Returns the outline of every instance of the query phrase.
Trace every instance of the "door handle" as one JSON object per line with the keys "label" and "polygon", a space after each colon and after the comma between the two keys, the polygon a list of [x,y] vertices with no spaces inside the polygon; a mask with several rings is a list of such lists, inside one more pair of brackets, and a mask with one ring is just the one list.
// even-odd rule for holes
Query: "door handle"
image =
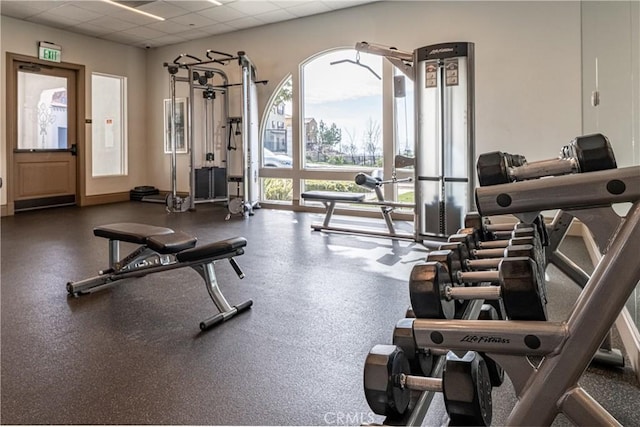
{"label": "door handle", "polygon": [[73,156],[77,156],[77,152],[78,152],[77,148],[77,144],[72,144],[69,150]]}

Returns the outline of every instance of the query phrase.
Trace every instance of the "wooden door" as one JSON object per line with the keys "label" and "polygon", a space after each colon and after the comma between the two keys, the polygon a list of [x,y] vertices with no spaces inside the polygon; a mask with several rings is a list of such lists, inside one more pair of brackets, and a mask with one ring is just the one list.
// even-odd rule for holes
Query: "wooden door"
{"label": "wooden door", "polygon": [[76,204],[77,155],[76,96],[76,72],[70,69],[18,61],[13,61],[14,85],[7,90],[13,91],[15,106],[13,129],[10,142],[13,148],[12,181],[14,206],[16,211],[47,207]]}

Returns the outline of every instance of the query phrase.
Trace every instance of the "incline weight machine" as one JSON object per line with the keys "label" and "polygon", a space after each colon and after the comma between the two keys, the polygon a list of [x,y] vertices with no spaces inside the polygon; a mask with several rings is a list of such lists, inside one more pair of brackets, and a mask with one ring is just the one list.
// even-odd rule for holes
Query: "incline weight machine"
{"label": "incline weight machine", "polygon": [[[212,50],[206,50],[207,61],[189,54],[181,54],[171,63],[163,63],[170,75],[170,104],[169,121],[171,156],[171,191],[165,200],[168,212],[182,212],[195,209],[195,203],[226,202],[229,212],[227,219],[233,214],[252,215],[257,203],[258,186],[257,165],[258,154],[257,95],[256,84],[266,81],[257,82],[255,68],[244,52],[238,52],[236,56]],[[178,195],[177,184],[177,134],[178,122],[176,102],[176,82],[188,83],[188,118],[184,141],[189,154],[189,189],[187,197]],[[241,112],[239,117],[230,117],[230,104],[229,89],[235,86],[241,86]],[[230,84],[226,73],[215,65],[224,66],[236,60],[241,68],[242,83]],[[236,194],[229,194],[229,183],[235,183]],[[202,123],[193,119],[197,113],[204,118]],[[203,103],[196,103],[196,97],[201,97]],[[202,161],[195,161],[201,155]],[[240,134],[240,142],[235,140]],[[195,144],[196,139],[203,143]]]}
{"label": "incline weight machine", "polygon": [[415,154],[415,209],[414,216],[415,240],[421,241],[436,237],[441,238],[454,233],[462,226],[464,215],[474,207],[473,192],[474,184],[474,44],[465,42],[438,44],[417,48],[412,53],[359,41],[355,46],[356,50],[385,57],[415,83],[416,90],[415,103]]}

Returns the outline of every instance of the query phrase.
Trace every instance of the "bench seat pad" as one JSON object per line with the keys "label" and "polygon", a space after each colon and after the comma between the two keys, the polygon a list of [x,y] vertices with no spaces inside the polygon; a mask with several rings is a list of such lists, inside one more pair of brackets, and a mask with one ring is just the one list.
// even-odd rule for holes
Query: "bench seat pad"
{"label": "bench seat pad", "polygon": [[147,244],[147,237],[174,233],[174,230],[168,228],[136,223],[114,223],[95,227],[93,231],[95,236],[115,240],[139,244]]}
{"label": "bench seat pad", "polygon": [[240,255],[237,251],[247,245],[247,240],[243,237],[237,237],[211,243],[182,251],[176,254],[176,258],[181,262],[195,261],[196,260],[214,258],[227,254],[229,254],[229,256]]}
{"label": "bench seat pad", "polygon": [[196,246],[197,238],[180,231],[176,231],[168,234],[162,234],[150,236],[147,238],[146,243],[149,248],[159,253],[163,254],[176,253]]}
{"label": "bench seat pad", "polygon": [[326,191],[309,191],[301,194],[303,199],[314,200],[321,200],[347,202],[361,202],[365,199],[365,194],[359,193],[338,192]]}

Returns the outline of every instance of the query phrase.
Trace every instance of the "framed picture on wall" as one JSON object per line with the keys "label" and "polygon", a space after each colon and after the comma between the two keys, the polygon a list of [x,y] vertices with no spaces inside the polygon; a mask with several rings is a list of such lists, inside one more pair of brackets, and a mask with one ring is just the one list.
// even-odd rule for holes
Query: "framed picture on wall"
{"label": "framed picture on wall", "polygon": [[171,121],[171,99],[164,99],[164,153],[172,153],[171,139],[172,125],[175,124],[176,129],[176,153],[187,153],[186,134],[187,130],[186,128],[188,109],[187,98],[175,98],[175,120]]}

